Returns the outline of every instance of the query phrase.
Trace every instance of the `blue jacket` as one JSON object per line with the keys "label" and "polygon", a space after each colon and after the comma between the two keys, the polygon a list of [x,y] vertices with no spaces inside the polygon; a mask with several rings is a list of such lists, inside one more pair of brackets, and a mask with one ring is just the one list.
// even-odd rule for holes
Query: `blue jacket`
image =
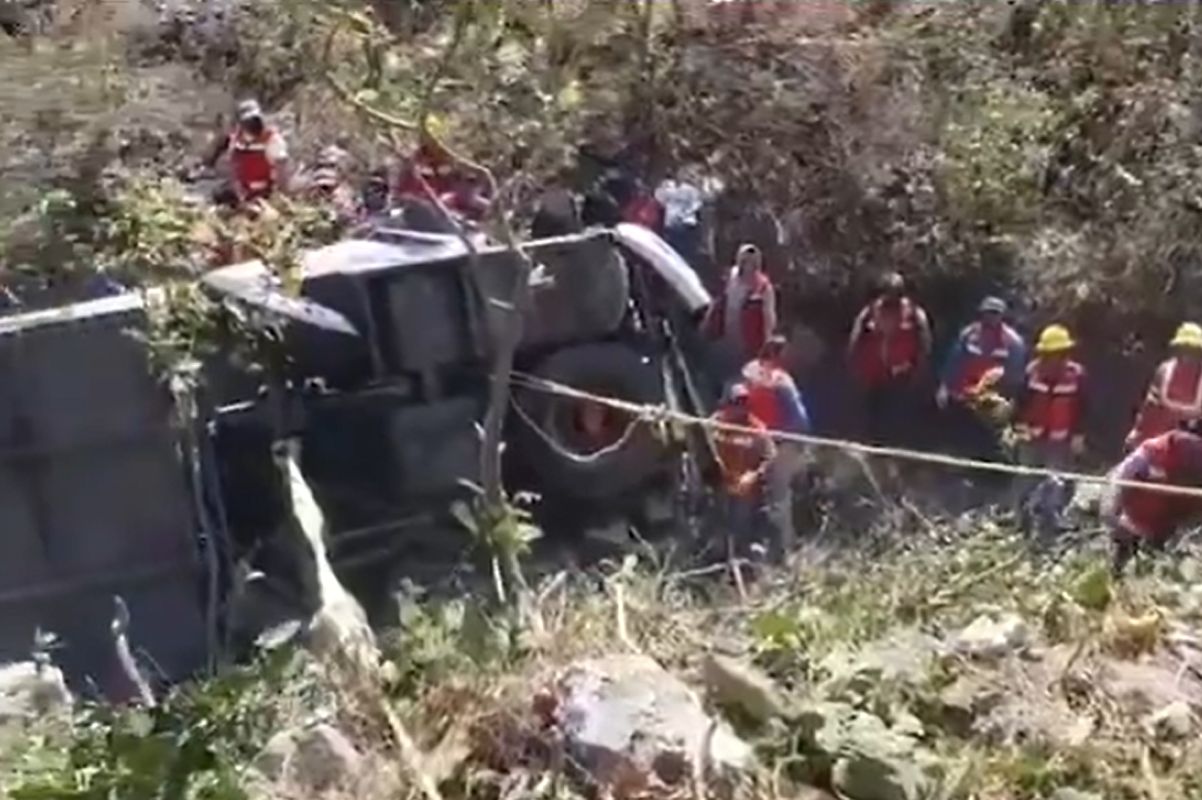
{"label": "blue jacket", "polygon": [[[788,372],[764,360],[756,359],[745,365],[741,378],[752,394],[752,409],[768,428],[793,433],[808,433],[811,428],[809,415],[795,382]],[[765,408],[765,403],[758,398],[771,397],[770,408]]]}
{"label": "blue jacket", "polygon": [[986,345],[982,340],[982,325],[975,321],[964,328],[950,351],[941,374],[942,383],[954,395],[977,382],[988,367],[1001,363],[1004,373],[998,389],[1001,394],[1012,397],[1023,385],[1027,357],[1026,346],[1021,337],[1012,327],[1003,323],[999,345],[986,353]]}

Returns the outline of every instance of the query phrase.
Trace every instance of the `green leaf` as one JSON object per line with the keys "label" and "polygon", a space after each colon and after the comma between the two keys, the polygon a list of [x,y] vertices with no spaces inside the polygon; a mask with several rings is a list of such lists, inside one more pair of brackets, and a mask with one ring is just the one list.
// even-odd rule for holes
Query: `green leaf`
{"label": "green leaf", "polygon": [[1097,611],[1104,611],[1109,605],[1113,596],[1109,570],[1103,564],[1096,564],[1075,580],[1070,590],[1070,595],[1077,604],[1086,609]]}

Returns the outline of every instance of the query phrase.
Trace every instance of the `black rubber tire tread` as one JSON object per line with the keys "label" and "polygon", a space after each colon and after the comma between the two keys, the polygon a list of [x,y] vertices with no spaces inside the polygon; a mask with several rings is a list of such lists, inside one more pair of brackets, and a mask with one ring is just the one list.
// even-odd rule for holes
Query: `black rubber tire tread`
{"label": "black rubber tire tread", "polygon": [[[523,419],[515,419],[525,460],[530,464],[545,487],[564,495],[593,500],[618,495],[638,488],[668,468],[668,447],[658,439],[650,426],[640,423],[622,446],[594,460],[582,462],[568,458],[550,446]],[[571,347],[557,351],[540,363],[535,372],[539,377],[586,391],[592,391],[639,404],[658,404],[663,402],[664,392],[660,371],[655,361],[627,345],[619,343],[598,343]],[[548,434],[553,434],[555,409],[562,399],[539,391],[519,388],[514,396],[527,416]]]}

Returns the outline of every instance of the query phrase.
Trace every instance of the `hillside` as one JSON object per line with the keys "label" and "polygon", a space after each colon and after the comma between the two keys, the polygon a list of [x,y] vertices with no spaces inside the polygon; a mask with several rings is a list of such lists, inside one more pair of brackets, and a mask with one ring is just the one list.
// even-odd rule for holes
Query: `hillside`
{"label": "hillside", "polygon": [[[838,413],[846,405],[841,342],[870,285],[886,270],[902,270],[933,313],[941,345],[987,291],[1006,294],[1024,333],[1055,319],[1071,324],[1104,398],[1090,420],[1095,460],[1113,456],[1168,335],[1181,320],[1202,315],[1202,7],[1199,3],[935,0],[729,4],[722,18],[700,1],[502,0],[163,2],[60,0],[53,21],[32,36],[0,38],[0,280],[15,304],[36,308],[76,299],[100,271],[130,286],[171,285],[174,306],[151,344],[176,367],[210,343],[209,309],[186,287],[208,267],[214,240],[265,256],[287,278],[299,248],[330,238],[333,229],[304,203],[286,204],[269,225],[227,220],[198,200],[194,164],[239,98],[259,96],[304,165],[335,141],[349,151],[355,179],[412,152],[423,130],[496,177],[503,213],[493,232],[525,231],[540,187],[557,179],[583,187],[603,163],[621,163],[652,181],[682,168],[723,188],[708,203],[703,275],[710,283],[743,240],[764,248],[790,333],[816,343],[804,383]],[[335,613],[297,623],[303,634],[159,693],[155,708],[66,703],[45,671],[0,667],[29,702],[0,702],[0,796],[23,800],[310,798],[493,800],[554,797],[920,800],[1202,800],[1202,552],[1190,536],[1119,584],[1107,577],[1104,532],[1091,512],[1051,547],[1036,546],[986,512],[951,515],[930,497],[896,499],[858,485],[844,498],[806,510],[815,523],[788,567],[696,563],[697,542],[641,543],[584,568],[577,558],[533,560],[531,591],[498,598],[473,584],[452,598],[402,586],[397,622],[377,642]],[[525,519],[508,515],[486,522],[507,534],[476,573],[522,554]]]}

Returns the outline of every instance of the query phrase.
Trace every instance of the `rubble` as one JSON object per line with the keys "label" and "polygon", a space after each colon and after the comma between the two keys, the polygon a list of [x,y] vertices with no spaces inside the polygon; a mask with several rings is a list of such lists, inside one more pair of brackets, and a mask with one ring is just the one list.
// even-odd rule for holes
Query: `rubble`
{"label": "rubble", "polygon": [[649,657],[638,655],[612,655],[570,664],[556,683],[554,718],[574,758],[597,784],[607,788],[618,797],[627,797],[654,787],[683,785],[698,766],[696,757],[704,752],[709,781],[718,778],[733,779],[753,766],[753,750],[723,723],[707,716],[694,692]]}
{"label": "rubble", "polygon": [[1194,713],[1189,705],[1181,701],[1176,701],[1162,708],[1148,717],[1145,721],[1145,726],[1149,733],[1159,740],[1166,741],[1181,741],[1190,738],[1197,728],[1197,721]]}
{"label": "rubble", "polygon": [[291,785],[318,792],[350,784],[355,777],[363,758],[342,732],[327,723],[320,723],[307,728],[282,731],[273,736],[254,762],[254,770],[271,783]]}
{"label": "rubble", "polygon": [[933,782],[921,765],[931,762],[931,756],[919,745],[918,740],[897,726],[890,727],[880,718],[845,703],[828,703],[809,705],[801,715],[803,732],[809,734],[807,744],[814,752],[825,756],[831,765],[831,784],[841,797],[851,800],[916,800],[928,796]]}
{"label": "rubble", "polygon": [[703,679],[712,698],[721,705],[738,709],[757,722],[765,722],[771,719],[787,716],[788,704],[775,682],[770,677],[753,667],[741,661],[720,655],[710,654],[705,658],[702,669]]}
{"label": "rubble", "polygon": [[956,652],[974,658],[995,659],[1026,648],[1030,640],[1030,630],[1022,618],[1015,614],[1009,613],[996,618],[989,615],[979,616],[956,636],[952,644]]}

